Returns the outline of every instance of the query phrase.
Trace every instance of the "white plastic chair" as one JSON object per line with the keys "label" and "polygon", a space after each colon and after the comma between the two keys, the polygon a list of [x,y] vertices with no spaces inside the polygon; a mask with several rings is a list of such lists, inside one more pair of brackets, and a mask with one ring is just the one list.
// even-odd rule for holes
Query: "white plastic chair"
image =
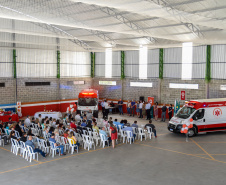
{"label": "white plastic chair", "polygon": [[88,135],[88,132],[85,130],[83,130],[83,134],[86,135]]}
{"label": "white plastic chair", "polygon": [[134,144],[134,140],[133,133],[130,131],[126,131],[127,139],[126,138],[126,143],[129,142],[130,142],[131,145],[132,139]]}
{"label": "white plastic chair", "polygon": [[37,139],[38,148],[41,149],[42,149],[42,145],[41,138],[40,140],[37,136],[36,140]]}
{"label": "white plastic chair", "polygon": [[122,129],[121,131],[120,129],[121,135],[120,134],[121,138],[121,141],[123,138],[123,143],[124,143],[127,136]]}
{"label": "white plastic chair", "polygon": [[141,142],[144,135],[145,137],[145,141],[146,139],[146,134],[145,134],[143,129],[142,128],[138,128],[138,132]]}
{"label": "white plastic chair", "polygon": [[98,145],[99,141],[100,139],[101,141],[101,139],[98,134],[97,132],[93,132],[93,138],[96,142],[96,147]]}
{"label": "white plastic chair", "polygon": [[104,149],[105,146],[105,142],[107,141],[109,147],[109,140],[106,140],[104,135],[102,134],[100,134],[100,140],[101,138],[100,147],[102,142],[103,146]]}
{"label": "white plastic chair", "polygon": [[151,141],[152,136],[152,132],[154,134],[152,131],[152,127],[146,126],[148,127],[146,127]]}
{"label": "white plastic chair", "polygon": [[18,141],[14,139],[15,147],[14,145],[15,149],[14,147],[14,153],[17,155],[20,149],[20,153],[21,151],[21,146]]}
{"label": "white plastic chair", "polygon": [[132,127],[134,135],[135,133],[136,135],[136,139],[138,139],[138,129],[136,127]]}
{"label": "white plastic chair", "polygon": [[69,147],[68,154],[71,148],[71,154],[75,153],[74,152],[74,149],[76,149],[78,154],[78,147],[77,145],[73,145],[72,143],[72,139],[69,139],[68,137]]}
{"label": "white plastic chair", "polygon": [[14,139],[11,138],[11,153],[12,151],[15,155],[16,148],[15,150],[16,145],[15,147],[15,143]]}
{"label": "white plastic chair", "polygon": [[67,138],[66,138],[62,136],[60,138],[62,146],[63,144],[64,146],[64,152],[66,152],[66,150],[69,150],[69,143],[67,142]]}
{"label": "white plastic chair", "polygon": [[30,163],[32,159],[35,159],[35,155],[37,154],[37,162],[38,160],[38,153],[33,151],[32,147],[27,145],[26,148],[27,146],[27,151],[28,151],[27,155],[27,159],[28,161],[30,157]]}
{"label": "white plastic chair", "polygon": [[34,128],[31,128],[32,134],[35,134],[33,135],[38,136],[38,129]]}
{"label": "white plastic chair", "polygon": [[95,144],[93,138],[92,138],[89,136],[85,136],[85,140],[84,147],[85,150],[87,146],[89,152],[90,147],[91,149],[93,145],[95,150]]}
{"label": "white plastic chair", "polygon": [[60,155],[61,150],[60,152],[61,149],[56,147],[54,142],[50,141],[49,140],[50,146],[50,156],[52,152],[52,156],[53,158],[55,154],[56,155],[58,149],[59,153],[59,157]]}
{"label": "white plastic chair", "polygon": [[47,140],[46,142],[43,138],[41,141],[42,146],[42,150],[43,149],[45,153],[49,153],[50,149],[48,145],[47,144]]}
{"label": "white plastic chair", "polygon": [[21,145],[20,154],[21,154],[23,158],[27,159],[27,155],[28,153],[25,143],[22,141],[20,141],[20,147]]}

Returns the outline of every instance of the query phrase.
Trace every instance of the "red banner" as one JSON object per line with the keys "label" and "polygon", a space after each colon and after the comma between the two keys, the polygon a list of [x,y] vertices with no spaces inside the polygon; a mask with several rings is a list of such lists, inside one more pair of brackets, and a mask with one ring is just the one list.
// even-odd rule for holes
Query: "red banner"
{"label": "red banner", "polygon": [[149,100],[152,106],[154,105],[154,97],[148,97],[148,102]]}
{"label": "red banner", "polygon": [[185,91],[181,91],[181,100],[185,100]]}

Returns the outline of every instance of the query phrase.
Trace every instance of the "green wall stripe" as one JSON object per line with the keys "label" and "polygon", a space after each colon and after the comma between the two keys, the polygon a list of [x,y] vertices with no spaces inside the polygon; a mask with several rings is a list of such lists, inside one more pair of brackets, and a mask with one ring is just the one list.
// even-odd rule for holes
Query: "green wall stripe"
{"label": "green wall stripe", "polygon": [[95,52],[91,52],[91,77],[94,78],[95,74]]}
{"label": "green wall stripe", "polygon": [[205,80],[208,82],[212,81],[211,80],[211,46],[209,45],[207,45],[206,60],[206,73]]}
{"label": "green wall stripe", "polygon": [[60,52],[61,51],[57,50],[57,78],[60,78]]}
{"label": "green wall stripe", "polygon": [[164,56],[164,51],[162,47],[160,50],[159,48],[159,78],[162,79],[163,79],[163,70]]}
{"label": "green wall stripe", "polygon": [[14,72],[14,78],[17,78],[17,74],[16,65],[16,49],[13,49],[13,64],[14,70],[13,68]]}
{"label": "green wall stripe", "polygon": [[125,51],[121,51],[121,79],[124,79],[125,77],[125,69],[124,71],[125,65]]}

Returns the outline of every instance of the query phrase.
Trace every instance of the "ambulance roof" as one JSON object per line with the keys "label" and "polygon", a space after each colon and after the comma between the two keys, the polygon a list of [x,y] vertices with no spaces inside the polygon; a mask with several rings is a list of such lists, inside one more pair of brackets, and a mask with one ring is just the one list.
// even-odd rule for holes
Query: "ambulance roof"
{"label": "ambulance roof", "polygon": [[190,101],[194,102],[198,102],[202,103],[207,102],[221,102],[226,101],[226,98],[218,98],[216,99],[205,99],[193,100]]}

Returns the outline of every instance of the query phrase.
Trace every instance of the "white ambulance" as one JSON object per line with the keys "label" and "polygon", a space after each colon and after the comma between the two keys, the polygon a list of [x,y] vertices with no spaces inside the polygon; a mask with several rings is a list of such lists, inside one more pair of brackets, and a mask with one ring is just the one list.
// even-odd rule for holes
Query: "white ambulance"
{"label": "white ambulance", "polygon": [[194,121],[193,122],[194,127],[188,130],[188,134],[190,137],[194,136],[199,133],[204,132],[225,131],[226,129],[226,98],[223,98],[219,99],[210,99],[194,100],[187,102],[169,122],[168,126],[168,130],[172,132],[180,132],[180,131],[182,127],[183,123],[188,122],[191,117]]}

